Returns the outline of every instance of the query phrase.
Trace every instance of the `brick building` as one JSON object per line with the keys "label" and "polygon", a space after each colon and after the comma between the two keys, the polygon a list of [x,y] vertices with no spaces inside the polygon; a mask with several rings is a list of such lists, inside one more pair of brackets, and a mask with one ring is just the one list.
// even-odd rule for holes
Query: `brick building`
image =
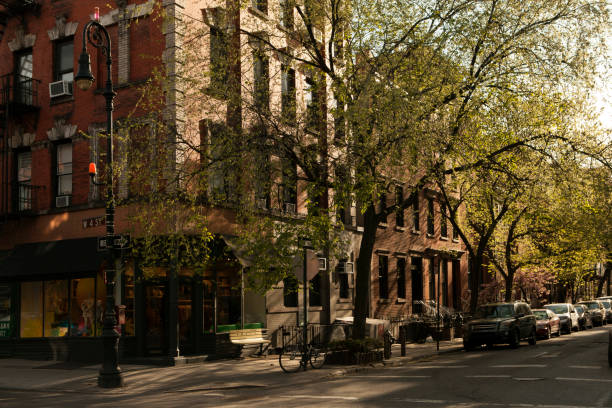
{"label": "brick building", "polygon": [[[102,55],[90,52],[98,90],[83,92],[72,85],[84,25],[93,17],[94,3],[69,0],[5,1],[2,11],[3,35],[0,44],[1,107],[0,165],[0,325],[0,355],[35,356],[63,359],[99,359],[102,348],[100,338],[104,296],[104,252],[98,251],[97,238],[104,235],[104,197],[88,175],[88,162],[103,162],[105,108],[101,90],[105,76]],[[208,36],[202,40],[202,51],[214,72],[214,61],[219,55],[219,43],[236,47],[239,64],[228,69],[242,89],[238,103],[206,91],[208,111],[198,113],[181,97],[189,91],[172,82],[165,91],[164,118],[183,134],[211,138],[217,129],[233,128],[252,129],[254,121],[243,104],[261,102],[255,89],[266,89],[269,106],[288,104],[307,117],[313,105],[322,111],[314,117],[321,121],[319,137],[326,138],[327,87],[317,94],[308,71],[273,54],[262,57],[251,40],[238,30],[225,32],[227,20],[249,32],[266,32],[279,41],[278,47],[294,45],[287,30],[295,11],[284,6],[287,2],[253,2],[249,7],[235,8],[232,1],[192,1],[116,0],[100,8],[100,21],[110,32],[113,58],[113,80],[116,92],[114,118],[118,123],[132,114],[140,96],[138,90],[163,63],[170,76],[185,68],[178,63],[184,34],[180,24],[167,24],[191,19],[201,21]],[[122,325],[120,347],[124,355],[220,353],[218,346],[227,339],[227,330],[242,327],[267,327],[275,339],[280,325],[296,325],[303,297],[288,289],[296,282],[281,281],[264,296],[240,289],[242,274],[249,261],[241,258],[232,241],[235,214],[230,206],[207,209],[208,229],[216,234],[211,251],[230,251],[230,260],[212,265],[203,275],[162,265],[145,265],[125,251],[115,296],[117,305],[126,305],[126,318]],[[412,300],[434,299],[433,272],[440,270],[442,303],[460,309],[461,295],[467,286],[465,254],[444,221],[432,190],[421,193],[419,205],[379,227],[371,278],[371,317],[401,316],[415,312]],[[344,213],[346,253],[310,280],[309,321],[326,324],[353,314],[353,263],[357,256],[361,231],[359,211],[353,206]],[[306,187],[297,180],[298,169],[294,167],[289,188],[285,179],[282,197],[275,199],[265,194],[256,197],[260,210],[272,212],[274,204],[281,207],[279,219],[299,220],[306,209]],[[116,208],[116,233],[131,233],[128,204]],[[131,197],[130,182],[119,179],[116,193],[121,200]],[[208,88],[231,87],[231,79],[210,77]],[[227,190],[227,183],[213,174],[209,179],[209,189]],[[119,159],[128,151],[129,137],[115,141]],[[267,82],[263,88],[256,88],[263,78]],[[147,112],[135,112],[146,121]],[[317,97],[322,99],[322,104],[311,104]]]}

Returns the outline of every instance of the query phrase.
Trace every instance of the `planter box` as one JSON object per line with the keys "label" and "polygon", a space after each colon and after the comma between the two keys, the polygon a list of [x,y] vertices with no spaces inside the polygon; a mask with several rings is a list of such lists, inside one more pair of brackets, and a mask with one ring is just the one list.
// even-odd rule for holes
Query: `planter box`
{"label": "planter box", "polygon": [[363,352],[365,353],[357,352],[357,353],[346,350],[340,350],[331,352],[327,355],[326,362],[330,364],[347,365],[360,365],[374,363],[383,361],[383,352],[378,350],[374,350],[369,352]]}

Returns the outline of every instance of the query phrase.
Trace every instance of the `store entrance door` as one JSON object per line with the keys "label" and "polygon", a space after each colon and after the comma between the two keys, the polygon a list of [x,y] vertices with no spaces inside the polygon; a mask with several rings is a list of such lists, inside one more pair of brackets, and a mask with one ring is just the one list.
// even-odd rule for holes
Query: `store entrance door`
{"label": "store entrance door", "polygon": [[411,257],[411,284],[413,307],[413,313],[422,313],[422,306],[419,302],[415,304],[415,301],[423,301],[423,279],[422,262],[422,258],[418,257]]}
{"label": "store entrance door", "polygon": [[145,351],[149,355],[167,354],[168,346],[168,331],[166,325],[168,313],[168,286],[166,282],[147,282],[144,284],[145,316]]}

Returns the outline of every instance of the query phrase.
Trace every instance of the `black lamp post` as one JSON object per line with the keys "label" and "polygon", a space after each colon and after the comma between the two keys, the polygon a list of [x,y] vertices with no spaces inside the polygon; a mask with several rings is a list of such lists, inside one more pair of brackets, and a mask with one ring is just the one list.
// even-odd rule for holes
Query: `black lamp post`
{"label": "black lamp post", "polygon": [[[112,62],[111,55],[111,43],[108,31],[97,21],[92,20],[87,23],[83,29],[82,52],[79,58],[79,69],[74,81],[81,90],[88,90],[93,83],[94,79],[91,69],[90,58],[86,47],[88,42],[98,49],[106,56],[107,74],[106,85],[103,94],[106,100],[107,126],[107,163],[108,167],[106,185],[107,189],[106,212],[106,239],[107,263],[105,271],[106,289],[106,304],[104,316],[102,337],[104,350],[103,359],[103,364],[98,377],[98,386],[105,388],[123,387],[123,380],[118,363],[118,349],[119,335],[115,328],[117,322],[115,314],[115,271],[116,249],[114,243],[115,234],[114,227],[114,213],[113,164],[113,125],[112,121],[113,101],[116,94],[113,90],[111,71]],[[90,177],[95,177],[96,171],[95,166],[92,162],[89,169]]]}

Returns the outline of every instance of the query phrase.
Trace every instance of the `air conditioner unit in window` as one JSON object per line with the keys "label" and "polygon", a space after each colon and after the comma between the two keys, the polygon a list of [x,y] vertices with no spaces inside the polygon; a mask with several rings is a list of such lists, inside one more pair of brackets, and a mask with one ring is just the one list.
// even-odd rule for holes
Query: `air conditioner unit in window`
{"label": "air conditioner unit in window", "polygon": [[343,273],[352,274],[353,274],[353,266],[354,266],[352,262],[345,262],[344,267],[344,269]]}
{"label": "air conditioner unit in window", "polygon": [[284,207],[285,212],[295,214],[297,209],[296,208],[296,204],[292,203],[285,203],[285,209]]}
{"label": "air conditioner unit in window", "polygon": [[70,202],[71,196],[60,196],[56,197],[56,207],[59,208],[66,207],[70,206]]}
{"label": "air conditioner unit in window", "polygon": [[72,95],[72,82],[63,80],[49,83],[49,93],[51,98],[63,96],[67,96]]}
{"label": "air conditioner unit in window", "polygon": [[323,271],[327,270],[327,259],[325,258],[320,257],[319,259],[318,257],[318,262],[319,266],[318,269],[319,271]]}

